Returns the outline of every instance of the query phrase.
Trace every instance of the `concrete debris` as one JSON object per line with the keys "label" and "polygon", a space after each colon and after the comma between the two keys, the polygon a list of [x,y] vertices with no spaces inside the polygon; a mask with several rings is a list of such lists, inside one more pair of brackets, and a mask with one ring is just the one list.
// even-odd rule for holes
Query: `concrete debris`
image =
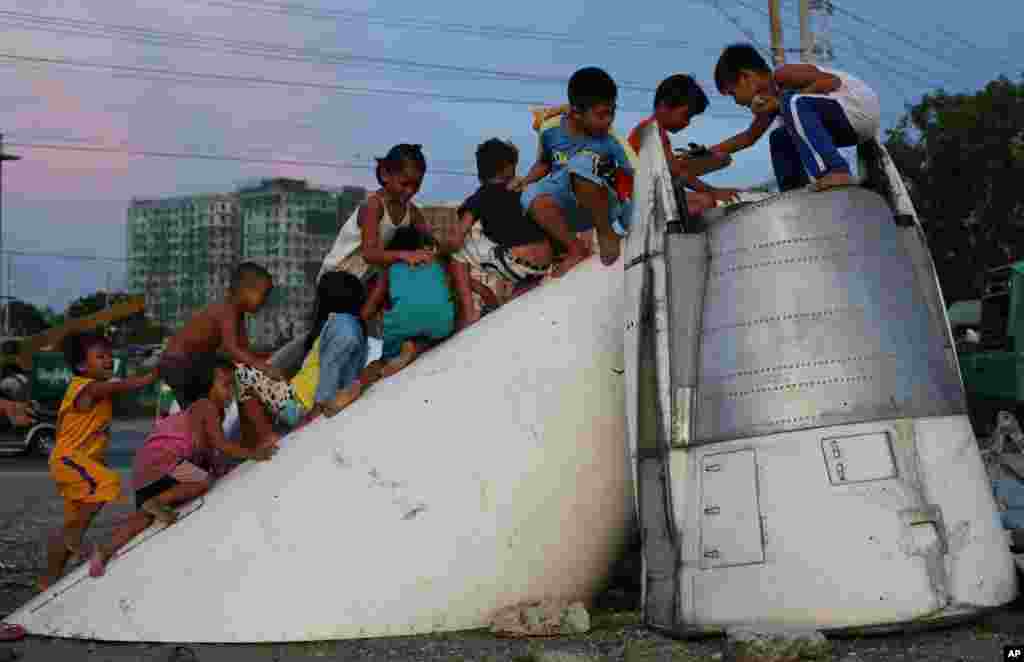
{"label": "concrete debris", "polygon": [[569,603],[565,601],[545,600],[516,605],[502,609],[492,619],[491,631],[494,635],[520,637],[552,636],[588,633],[591,627],[589,614],[581,602]]}
{"label": "concrete debris", "polygon": [[795,662],[831,659],[831,644],[819,631],[793,628],[775,628],[758,626],[756,627],[739,627],[727,629],[727,647],[731,654],[729,659],[739,662]]}

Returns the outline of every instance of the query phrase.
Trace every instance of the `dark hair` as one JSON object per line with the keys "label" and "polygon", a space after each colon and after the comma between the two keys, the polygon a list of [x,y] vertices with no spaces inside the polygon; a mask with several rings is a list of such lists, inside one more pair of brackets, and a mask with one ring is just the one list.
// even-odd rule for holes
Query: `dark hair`
{"label": "dark hair", "polygon": [[662,103],[670,108],[675,108],[686,105],[691,117],[701,114],[707,109],[708,99],[702,88],[691,76],[682,74],[675,74],[663,80],[659,85],[655,93],[654,102],[655,111]]}
{"label": "dark hair", "polygon": [[397,229],[387,246],[388,250],[399,251],[414,251],[428,248],[434,245],[433,237],[423,234],[417,228],[407,225]]}
{"label": "dark hair", "polygon": [[497,176],[499,171],[504,167],[518,162],[518,150],[512,143],[496,138],[492,138],[479,145],[476,151],[476,158],[478,177],[481,183],[485,182]]}
{"label": "dark hair", "polygon": [[617,87],[611,76],[602,69],[595,67],[586,67],[575,72],[571,77],[568,84],[568,100],[575,111],[584,111],[601,103],[615,103],[617,96]]}
{"label": "dark hair", "polygon": [[110,340],[102,335],[90,332],[82,332],[68,336],[63,343],[63,352],[65,361],[75,375],[81,375],[78,365],[85,361],[89,351],[95,347],[102,346],[112,347]]}
{"label": "dark hair", "polygon": [[264,282],[272,284],[273,280],[269,271],[259,264],[252,262],[243,262],[237,266],[232,275],[230,283],[230,291],[235,292],[244,287],[251,287]]}
{"label": "dark hair", "polygon": [[331,271],[324,274],[318,282],[317,287],[312,326],[305,339],[304,348],[305,353],[309,352],[320,335],[330,313],[348,313],[357,318],[363,325],[365,335],[365,324],[360,315],[361,310],[366,301],[367,295],[363,284],[355,275],[342,271]]}
{"label": "dark hair", "polygon": [[769,73],[772,71],[768,64],[753,45],[745,43],[739,43],[728,46],[721,55],[715,69],[715,81],[718,91],[724,94],[726,88],[735,84],[739,78],[741,71],[746,70]]}
{"label": "dark hair", "polygon": [[188,384],[186,386],[186,396],[192,403],[207,397],[214,383],[217,370],[224,370],[234,375],[235,365],[230,359],[218,353],[209,358],[204,364],[195,366]]}
{"label": "dark hair", "polygon": [[427,167],[425,157],[422,151],[422,145],[416,144],[403,144],[396,145],[390,149],[385,157],[376,159],[377,165],[375,172],[378,183],[383,187],[384,183],[382,176],[382,171],[393,173],[398,172],[404,165],[410,164],[417,168],[421,173],[426,173]]}

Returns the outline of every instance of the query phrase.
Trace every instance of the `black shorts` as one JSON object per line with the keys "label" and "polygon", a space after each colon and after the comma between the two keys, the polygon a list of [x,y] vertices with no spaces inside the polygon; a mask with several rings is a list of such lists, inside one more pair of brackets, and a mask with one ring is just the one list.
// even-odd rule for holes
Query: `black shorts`
{"label": "black shorts", "polygon": [[152,498],[162,493],[179,485],[179,481],[168,475],[166,475],[161,478],[140,489],[135,491],[136,508],[141,509],[142,504]]}

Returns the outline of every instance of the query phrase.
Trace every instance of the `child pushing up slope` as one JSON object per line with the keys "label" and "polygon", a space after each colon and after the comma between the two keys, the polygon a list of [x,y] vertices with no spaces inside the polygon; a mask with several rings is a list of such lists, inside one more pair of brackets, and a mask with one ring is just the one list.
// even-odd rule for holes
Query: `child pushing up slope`
{"label": "child pushing up slope", "polygon": [[216,362],[217,352],[223,350],[235,363],[260,370],[273,377],[280,377],[279,371],[263,360],[251,353],[245,326],[244,315],[256,313],[263,307],[273,287],[273,281],[269,272],[258,264],[247,262],[239,265],[234,271],[226,299],[208,306],[195,314],[181,330],[171,338],[158,366],[159,375],[172,389],[180,407],[185,410],[196,400],[205,396],[202,386],[204,377]]}
{"label": "child pushing up slope", "polygon": [[161,420],[136,454],[133,466],[133,482],[137,511],[114,532],[109,543],[97,546],[90,559],[89,574],[94,577],[103,575],[107,563],[116,552],[156,520],[171,525],[178,517],[172,506],[187,502],[205,493],[211,485],[215,450],[237,458],[261,461],[269,459],[276,451],[274,447],[249,449],[225,440],[222,427],[226,407],[232,398],[235,365],[223,359],[216,359],[214,365],[203,375],[195,373],[196,381],[192,386],[197,390],[203,390],[203,396],[184,410]]}

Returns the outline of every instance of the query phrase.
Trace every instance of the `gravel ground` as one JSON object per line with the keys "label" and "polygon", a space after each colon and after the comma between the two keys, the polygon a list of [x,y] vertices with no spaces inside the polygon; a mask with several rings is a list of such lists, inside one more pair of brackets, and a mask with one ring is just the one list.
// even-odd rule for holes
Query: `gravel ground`
{"label": "gravel ground", "polygon": [[[302,644],[243,645],[198,645],[179,649],[166,645],[106,644],[31,637],[13,644],[0,644],[0,662],[18,658],[30,662],[170,661],[235,662],[287,661],[304,659],[356,660],[375,662],[403,660],[417,661],[544,662],[598,660],[634,662],[724,660],[725,641],[721,638],[680,641],[643,628],[639,622],[636,563],[623,563],[620,581],[599,600],[591,613],[593,629],[586,635],[538,640],[501,639],[481,631],[409,637]],[[33,596],[32,582],[42,568],[42,541],[46,530],[60,524],[62,506],[46,473],[35,461],[0,458],[0,616],[9,613]],[[1024,643],[1024,606],[1002,609],[972,623],[933,631],[833,640],[833,660],[845,662],[993,662],[1002,659],[1003,645]],[[90,541],[104,540],[119,517],[129,513],[130,505],[113,506],[101,513],[86,539]]]}

